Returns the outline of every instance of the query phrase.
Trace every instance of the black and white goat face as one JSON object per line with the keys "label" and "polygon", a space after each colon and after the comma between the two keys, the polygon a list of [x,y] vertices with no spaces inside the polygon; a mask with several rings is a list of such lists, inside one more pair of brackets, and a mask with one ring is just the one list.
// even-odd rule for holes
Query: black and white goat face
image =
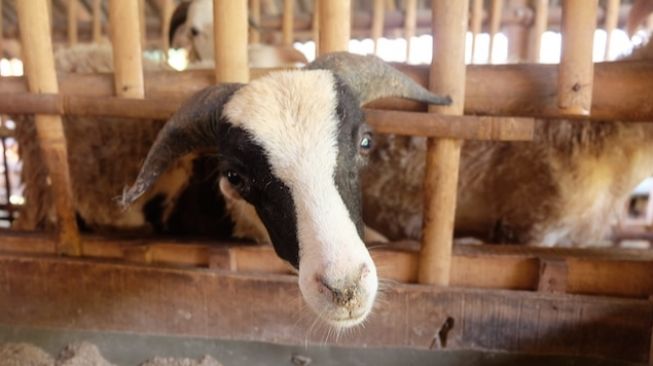
{"label": "black and white goat face", "polygon": [[371,311],[377,291],[378,282],[375,266],[362,240],[361,198],[359,172],[370,144],[370,137],[360,107],[361,103],[378,97],[394,95],[439,104],[448,103],[448,99],[434,96],[376,58],[355,56],[347,54],[333,54],[310,64],[307,70],[276,72],[245,85],[234,84],[208,88],[191,98],[165,126],[151,150],[135,184],[123,197],[125,204],[131,203],[147,189],[175,158],[200,149],[217,150],[222,175],[237,194],[254,206],[269,234],[277,254],[298,269],[300,289],[306,302],[323,319],[335,326],[345,327],[360,323]]}

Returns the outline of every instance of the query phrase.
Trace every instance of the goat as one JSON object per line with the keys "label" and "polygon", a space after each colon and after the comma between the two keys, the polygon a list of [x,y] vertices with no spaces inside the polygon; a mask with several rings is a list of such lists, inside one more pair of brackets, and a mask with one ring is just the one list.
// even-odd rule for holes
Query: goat
{"label": "goat", "polygon": [[[471,236],[492,243],[531,244],[547,246],[565,246],[594,245],[603,240],[610,231],[612,215],[622,207],[632,189],[645,178],[653,174],[653,124],[604,121],[554,120],[536,120],[535,140],[531,142],[495,142],[465,141],[462,151],[455,228],[457,237]],[[376,142],[376,149],[370,156],[369,168],[363,173],[364,221],[373,228],[383,228],[380,233],[391,239],[418,239],[421,235],[423,174],[425,162],[425,139],[416,137],[378,136]],[[653,59],[653,42],[635,52],[628,59]]]}
{"label": "goat", "polygon": [[372,309],[378,284],[375,266],[362,240],[363,228],[359,174],[371,147],[371,135],[360,106],[369,101],[383,97],[396,96],[434,104],[449,104],[451,99],[433,95],[399,72],[372,55],[367,57],[338,53],[321,57],[303,70],[275,72],[246,84],[226,84],[208,88],[191,97],[165,125],[151,148],[134,184],[123,193],[122,204],[128,206],[142,196],[176,160],[193,152],[211,149],[217,152],[221,189],[232,191],[253,206],[268,233],[277,255],[299,271],[299,286],[305,301],[322,319],[336,327],[348,327],[362,322]]}
{"label": "goat", "polygon": [[[183,2],[178,5],[171,20],[169,35],[170,44],[177,48],[189,48],[189,58],[192,62],[191,67],[195,68],[202,67],[210,67],[213,61],[214,55],[213,26],[213,0],[195,0],[188,2]],[[275,46],[260,44],[249,44],[248,49],[249,66],[263,68],[298,64],[304,64],[308,62],[303,53],[290,46]],[[250,19],[250,26],[257,27]]]}

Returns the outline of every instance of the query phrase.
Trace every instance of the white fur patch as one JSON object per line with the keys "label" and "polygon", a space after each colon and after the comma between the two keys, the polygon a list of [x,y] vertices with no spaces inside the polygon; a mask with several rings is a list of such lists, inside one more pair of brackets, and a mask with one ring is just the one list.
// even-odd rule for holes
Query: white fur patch
{"label": "white fur patch", "polygon": [[225,106],[224,113],[233,124],[247,130],[265,151],[274,174],[289,187],[295,204],[300,255],[300,287],[310,305],[327,318],[344,318],[347,314],[339,314],[318,290],[315,280],[316,276],[335,283],[348,280],[359,275],[363,264],[371,271],[361,283],[366,298],[362,301],[365,314],[370,310],[377,286],[375,268],[337,189],[334,178],[338,148],[337,141],[339,121],[335,111],[338,103],[334,75],[328,70],[278,72],[256,80],[239,90]]}

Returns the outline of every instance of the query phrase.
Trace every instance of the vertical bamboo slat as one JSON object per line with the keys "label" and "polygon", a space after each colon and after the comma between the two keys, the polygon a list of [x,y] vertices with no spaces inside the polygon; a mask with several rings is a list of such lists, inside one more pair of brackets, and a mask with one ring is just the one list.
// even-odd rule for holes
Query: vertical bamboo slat
{"label": "vertical bamboo slat", "polygon": [[317,57],[319,53],[319,44],[320,44],[319,40],[320,28],[319,30],[320,22],[320,17],[319,13],[320,9],[320,5],[319,4],[320,0],[314,0],[313,6],[312,27],[313,39],[315,46],[315,56]]}
{"label": "vertical bamboo slat", "polygon": [[607,0],[606,9],[605,23],[606,39],[606,43],[604,56],[604,60],[608,60],[609,58],[612,43],[611,41],[612,35],[614,31],[617,27],[619,18],[620,0]]}
{"label": "vertical bamboo slat", "polygon": [[325,0],[319,1],[319,50],[318,55],[322,55],[326,53],[342,51],[347,51],[351,32],[351,0],[341,0],[337,1]]}
{"label": "vertical bamboo slat", "polygon": [[530,32],[530,39],[528,53],[528,61],[535,63],[539,62],[540,56],[542,34],[547,30],[548,14],[548,0],[531,0],[533,1],[532,5],[534,10],[534,20]]}
{"label": "vertical bamboo slat", "polygon": [[286,46],[292,46],[294,41],[294,6],[295,0],[284,0],[283,8],[282,31],[282,44]]}
{"label": "vertical bamboo slat", "polygon": [[4,19],[3,12],[3,0],[0,0],[0,59],[2,59],[4,54],[4,41],[3,22],[3,17]]}
{"label": "vertical bamboo slat", "polygon": [[147,5],[144,0],[138,0],[138,18],[137,18],[140,30],[141,42],[141,48],[145,47],[147,39],[146,14],[146,9]]}
{"label": "vertical bamboo slat", "polygon": [[409,62],[410,58],[413,36],[414,38],[416,34],[417,18],[417,0],[405,0],[405,5],[404,34],[406,41],[406,61]]}
{"label": "vertical bamboo slat", "polygon": [[78,41],[78,16],[77,18],[78,10],[78,0],[68,0],[67,9],[67,24],[68,40],[69,46],[75,46]]}
{"label": "vertical bamboo slat", "polygon": [[170,22],[172,15],[174,11],[174,0],[160,0],[161,33],[162,47],[165,57],[167,57],[170,46],[169,38]]}
{"label": "vertical bamboo slat", "polygon": [[477,46],[477,39],[481,32],[482,27],[483,13],[483,0],[471,0],[471,17],[470,24],[472,37],[471,54],[471,63],[474,63]]}
{"label": "vertical bamboo slat", "polygon": [[93,0],[92,11],[93,19],[92,34],[92,38],[94,43],[100,43],[102,39],[101,19],[102,13],[101,4],[101,0]]}
{"label": "vertical bamboo slat", "polygon": [[214,42],[216,83],[235,82],[249,82],[248,54],[247,52],[248,36],[247,0],[214,0]]}
{"label": "vertical bamboo slat", "polygon": [[[424,186],[425,197],[423,234],[419,261],[418,282],[423,283],[441,285],[448,285],[450,276],[452,245],[460,155],[462,141],[451,139],[428,139],[426,168]],[[463,115],[466,70],[465,65],[465,42],[467,23],[468,1],[432,0],[434,46],[434,52],[430,75],[430,88],[433,93],[452,96],[453,102],[450,106],[429,106],[429,112],[457,115]]]}
{"label": "vertical bamboo slat", "polygon": [[489,36],[488,63],[493,63],[493,53],[495,36],[499,31],[501,26],[503,5],[503,0],[492,0],[490,13],[489,26]]}
{"label": "vertical bamboo slat", "polygon": [[[528,59],[528,45],[530,40],[529,35],[529,28],[525,25],[519,22],[513,23],[512,22],[504,25],[504,31],[508,40],[508,62],[513,63],[517,63],[522,62]],[[529,4],[529,0],[506,0],[506,13],[511,14],[509,13],[517,14]]]}
{"label": "vertical bamboo slat", "polygon": [[572,115],[589,115],[591,107],[593,79],[593,64],[592,60],[594,32],[596,27],[598,0],[567,0],[562,3],[563,7],[562,30],[562,47],[558,86],[558,106],[562,113]]}
{"label": "vertical bamboo slat", "polygon": [[109,3],[109,19],[111,23],[113,51],[113,58],[114,64],[116,95],[120,97],[131,98],[144,98],[144,88],[139,15],[139,8],[138,2],[131,0],[111,0]]}
{"label": "vertical bamboo slat", "polygon": [[379,40],[383,35],[384,22],[385,14],[385,0],[374,0],[373,7],[373,13],[371,34],[374,42],[374,53],[378,55]]}
{"label": "vertical bamboo slat", "polygon": [[[260,0],[250,0],[250,15],[249,13],[250,18],[256,26],[260,26],[261,14],[261,4]],[[251,44],[256,44],[260,43],[260,34],[259,30],[254,27],[250,27],[250,36],[249,40]]]}
{"label": "vertical bamboo slat", "polygon": [[[54,115],[35,115],[35,121],[38,140],[45,164],[48,170],[57,217],[57,226],[58,234],[57,251],[62,254],[77,256],[81,254],[81,244],[75,218],[75,214],[68,163],[66,143],[61,117]],[[51,36],[47,3],[41,0],[20,0],[15,3],[21,30],[20,35],[22,44],[23,59],[29,90],[33,93],[58,93],[58,88]]]}

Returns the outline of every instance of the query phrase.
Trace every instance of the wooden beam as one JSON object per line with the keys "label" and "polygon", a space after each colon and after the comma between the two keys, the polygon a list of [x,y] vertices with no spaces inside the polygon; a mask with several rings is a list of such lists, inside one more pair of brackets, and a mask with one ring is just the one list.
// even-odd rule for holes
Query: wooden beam
{"label": "wooden beam", "polygon": [[[446,286],[450,283],[451,263],[451,251],[453,235],[460,156],[462,141],[457,139],[437,139],[429,138],[427,142],[427,149],[424,185],[424,218],[418,277],[419,282]],[[463,115],[465,88],[465,39],[467,24],[468,1],[459,1],[454,3],[444,0],[432,0],[433,20],[433,47],[434,51],[430,74],[429,88],[434,94],[450,95],[453,101],[450,106],[429,106],[429,112],[454,115]]]}
{"label": "wooden beam", "polygon": [[373,10],[371,30],[371,37],[374,42],[374,54],[378,54],[379,48],[379,40],[383,35],[385,12],[385,0],[374,0],[373,5]]}
{"label": "wooden beam", "polygon": [[248,31],[247,8],[247,0],[213,0],[214,34],[215,70],[215,79],[217,83],[230,82],[248,82],[250,77],[249,75],[247,45]]}
{"label": "wooden beam", "polygon": [[78,41],[78,0],[67,0],[67,13],[68,35],[68,40],[69,46],[75,46]]}
{"label": "wooden beam", "polygon": [[[548,118],[568,118],[558,110],[556,93],[558,74],[557,65],[541,65],[524,64],[520,65],[468,65],[465,93],[465,114],[500,116],[522,116]],[[647,61],[616,61],[596,64],[592,103],[592,114],[585,118],[597,120],[653,121],[653,106],[650,102],[650,86],[653,82],[653,65]],[[145,88],[147,97],[158,98],[176,97],[183,100],[201,89],[214,84],[215,78],[211,70],[194,70],[182,72],[151,72],[146,74]],[[114,92],[112,75],[94,74],[85,75],[61,73],[59,77],[62,94],[84,96],[111,96]],[[397,99],[384,99],[368,104],[369,108],[382,109],[425,111],[424,105]],[[425,65],[414,65],[394,64],[394,66],[425,87],[428,82],[429,67]],[[27,93],[25,77],[5,77],[0,80],[0,93]],[[252,79],[257,78],[280,69],[251,69]]]}
{"label": "wooden beam", "polygon": [[142,59],[142,51],[139,23],[139,13],[138,2],[131,0],[111,0],[109,3],[109,17],[112,29],[113,58],[115,74],[115,94],[120,97],[140,99],[144,97],[144,83]]}
{"label": "wooden beam", "polygon": [[319,50],[318,55],[322,55],[328,53],[343,51],[347,51],[351,30],[351,0],[329,1],[318,1],[319,9]]}
{"label": "wooden beam", "polygon": [[477,51],[477,39],[481,32],[481,28],[483,20],[483,0],[471,0],[471,8],[470,29],[472,37],[471,52],[471,64],[475,63],[475,55]]}
{"label": "wooden beam", "polygon": [[[82,252],[75,217],[65,137],[61,117],[52,115],[36,115],[35,119],[38,142],[48,171],[57,218],[58,242],[57,251],[63,254],[76,256]],[[52,43],[50,37],[50,28],[47,4],[39,0],[23,0],[15,3],[21,26],[21,36],[24,67],[30,91],[34,93],[58,93],[58,87],[55,69]]]}
{"label": "wooden beam", "polygon": [[598,5],[598,0],[567,0],[563,3],[562,46],[558,84],[558,103],[561,113],[571,115],[586,116],[590,114],[592,101],[593,63],[592,59],[593,53],[594,35],[596,27],[596,16]]}
{"label": "wooden beam", "polygon": [[539,62],[540,56],[542,36],[547,29],[547,24],[549,8],[549,0],[532,0],[532,4],[534,11],[534,21],[529,33],[530,39],[528,50],[528,61],[534,63]]}
{"label": "wooden beam", "polygon": [[94,43],[99,44],[102,40],[102,15],[101,0],[93,0],[92,9],[93,19],[92,34],[92,38]]}
{"label": "wooden beam", "polygon": [[283,8],[282,29],[282,44],[286,46],[292,47],[294,40],[294,23],[295,15],[294,6],[295,0],[284,0]]}
{"label": "wooden beam", "polygon": [[488,58],[488,63],[493,63],[493,54],[495,37],[499,33],[501,25],[503,10],[503,0],[492,0],[491,5],[489,24],[489,33],[490,41],[489,39]]}
{"label": "wooden beam", "polygon": [[607,0],[606,5],[605,27],[606,35],[606,43],[604,55],[604,60],[609,60],[612,43],[612,36],[614,31],[618,25],[620,5],[621,1],[619,0]]}
{"label": "wooden beam", "polygon": [[414,38],[416,34],[417,20],[417,0],[407,0],[403,2],[405,6],[404,31],[404,37],[406,41],[406,62],[410,62],[410,58],[412,42],[413,36]]}
{"label": "wooden beam", "polygon": [[[275,275],[243,275],[212,271],[21,256],[0,255],[0,299],[0,323],[11,326],[61,328],[249,340],[291,344],[324,343],[324,333],[310,329],[315,317],[301,300],[295,277]],[[648,300],[630,300],[493,290],[449,289],[426,286],[386,284],[383,294],[365,327],[330,341],[345,346],[428,348],[437,336],[445,349],[472,349],[599,357],[642,363],[648,361],[653,307]],[[454,324],[442,331],[444,322]]]}
{"label": "wooden beam", "polygon": [[[261,15],[261,4],[260,0],[249,0],[249,18],[258,26],[260,25]],[[256,44],[261,42],[261,36],[259,31],[253,27],[249,27],[249,43]]]}

